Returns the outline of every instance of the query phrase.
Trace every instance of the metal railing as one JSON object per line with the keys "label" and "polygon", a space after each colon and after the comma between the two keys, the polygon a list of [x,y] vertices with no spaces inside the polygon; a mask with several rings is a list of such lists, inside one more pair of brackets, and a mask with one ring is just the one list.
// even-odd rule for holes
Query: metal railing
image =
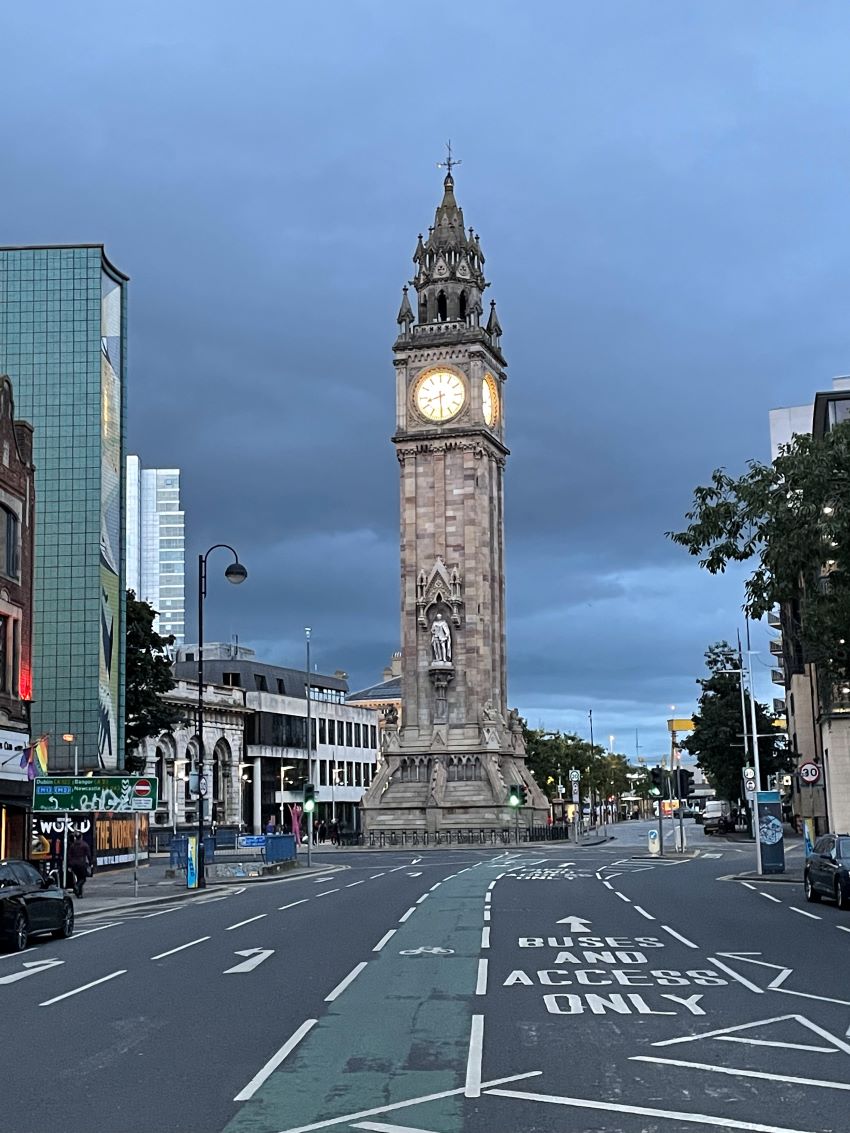
{"label": "metal railing", "polygon": [[372,831],[367,835],[359,835],[355,844],[367,846],[371,848],[467,845],[501,845],[545,841],[569,841],[569,829],[562,825],[544,826],[521,828],[517,831],[513,829],[480,828],[452,829],[435,832],[402,829],[398,830]]}

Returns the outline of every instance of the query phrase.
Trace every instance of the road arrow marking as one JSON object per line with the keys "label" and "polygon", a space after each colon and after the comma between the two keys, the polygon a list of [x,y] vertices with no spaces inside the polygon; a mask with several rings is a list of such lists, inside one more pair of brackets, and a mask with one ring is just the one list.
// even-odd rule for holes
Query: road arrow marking
{"label": "road arrow marking", "polygon": [[247,972],[252,970],[272,955],[276,951],[272,949],[252,948],[254,949],[241,950],[234,953],[238,956],[248,957],[244,961],[226,970],[223,974],[230,974]]}
{"label": "road arrow marking", "polygon": [[47,959],[38,961],[24,963],[24,970],[0,978],[0,984],[10,984],[27,977],[60,965],[64,964],[64,961],[57,959]]}
{"label": "road arrow marking", "polygon": [[575,916],[568,916],[556,922],[558,924],[568,925],[573,933],[585,933],[589,931],[592,921]]}

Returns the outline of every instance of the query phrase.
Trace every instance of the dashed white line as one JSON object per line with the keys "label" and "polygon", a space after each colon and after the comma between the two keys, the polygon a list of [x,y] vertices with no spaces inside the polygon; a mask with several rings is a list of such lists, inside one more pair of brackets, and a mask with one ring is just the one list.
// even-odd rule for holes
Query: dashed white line
{"label": "dashed white line", "polygon": [[841,925],[836,925],[835,927],[839,929],[840,931],[844,931],[850,933],[850,927],[845,926]]}
{"label": "dashed white line", "polygon": [[609,881],[605,880],[604,882],[603,880],[603,885],[611,890],[615,889],[614,888],[613,886]]}
{"label": "dashed white line", "polygon": [[225,931],[231,931],[250,923],[254,922],[267,916],[267,914],[263,913],[239,922],[233,925],[227,927]]}
{"label": "dashed white line", "polygon": [[490,921],[491,917],[491,911],[489,907],[484,909],[484,918],[485,922]]}
{"label": "dashed white line", "polygon": [[492,897],[492,894],[488,891],[484,896],[485,905],[490,905]]}
{"label": "dashed white line", "polygon": [[318,1021],[314,1019],[309,1019],[304,1022],[240,1092],[235,1096],[234,1101],[238,1102],[249,1100],[256,1091],[271,1074],[284,1060]]}
{"label": "dashed white line", "polygon": [[397,931],[394,927],[386,933],[372,950],[374,952],[380,952],[396,932]]}
{"label": "dashed white line", "polygon": [[647,919],[651,920],[655,920],[656,918],[641,907],[637,905],[634,905],[635,910],[641,915]]}
{"label": "dashed white line", "polygon": [[365,879],[364,879],[350,883],[347,884],[346,887],[354,887],[362,884],[365,883]]}
{"label": "dashed white line", "polygon": [[324,890],[319,894],[317,894],[317,899],[341,891],[338,887],[331,890]]}
{"label": "dashed white line", "polygon": [[126,968],[114,972],[97,980],[92,981],[75,989],[52,998],[39,1004],[41,1006],[48,1006],[82,992],[98,985],[109,981],[127,972]]}
{"label": "dashed white line", "polygon": [[662,925],[663,930],[687,946],[694,949],[698,949],[699,946],[695,944],[668,926]]}
{"label": "dashed white line", "polygon": [[368,964],[364,961],[357,964],[353,970],[325,997],[325,1002],[333,1002],[342,993]]}
{"label": "dashed white line", "polygon": [[399,919],[399,923],[403,923],[407,921],[412,914],[416,911],[416,906],[413,906],[406,911]]}
{"label": "dashed white line", "polygon": [[756,891],[763,897],[775,903],[781,903],[780,899],[768,893],[761,891]]}
{"label": "dashed white line", "polygon": [[483,958],[478,961],[477,981],[475,995],[485,995],[487,990],[488,966],[489,962],[487,958]]}
{"label": "dashed white line", "polygon": [[807,911],[791,905],[790,909],[795,912],[808,918],[818,920],[822,920],[821,917]]}
{"label": "dashed white line", "polygon": [[177,947],[156,955],[149,958],[152,960],[157,960],[174,954],[202,942],[210,939],[210,936],[205,936]]}
{"label": "dashed white line", "polygon": [[327,881],[332,880],[333,875],[326,875],[321,877],[314,879],[314,884],[323,883]]}
{"label": "dashed white line", "polygon": [[615,891],[617,896],[621,899],[628,903],[631,903],[631,899],[627,896],[621,892]]}
{"label": "dashed white line", "polygon": [[432,892],[439,888],[442,883],[441,882],[437,882],[430,888],[429,892]]}
{"label": "dashed white line", "polygon": [[490,948],[490,929],[489,925],[482,928],[481,949]]}
{"label": "dashed white line", "polygon": [[376,879],[384,875],[385,870],[374,875],[371,875],[370,879]]}
{"label": "dashed white line", "polygon": [[476,1014],[472,1018],[464,1095],[471,1098],[479,1097],[481,1093],[481,1073],[483,1050],[483,1038],[484,1016]]}
{"label": "dashed white line", "polygon": [[494,889],[496,882],[494,881],[488,885],[488,891],[492,891]]}
{"label": "dashed white line", "polygon": [[429,897],[429,893],[425,893],[417,899],[416,904],[420,904]]}
{"label": "dashed white line", "polygon": [[309,899],[304,898],[290,903],[283,906],[278,907],[279,911],[285,910],[307,902]]}
{"label": "dashed white line", "polygon": [[758,891],[755,886],[750,883],[746,882],[742,882],[742,885],[747,888],[753,891]]}
{"label": "dashed white line", "polygon": [[393,869],[389,870],[390,873],[399,871],[408,868],[407,866],[403,865],[402,866],[394,867]]}

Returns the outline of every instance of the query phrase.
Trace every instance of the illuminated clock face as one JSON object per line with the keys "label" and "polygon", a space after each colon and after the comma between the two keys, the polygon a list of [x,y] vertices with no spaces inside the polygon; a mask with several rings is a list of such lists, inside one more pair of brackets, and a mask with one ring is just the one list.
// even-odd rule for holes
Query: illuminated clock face
{"label": "illuminated clock face", "polygon": [[498,415],[498,392],[494,381],[488,374],[482,381],[482,405],[485,422],[488,426],[492,427],[496,422]]}
{"label": "illuminated clock face", "polygon": [[445,370],[435,370],[425,375],[420,381],[416,389],[415,397],[417,408],[428,419],[434,421],[446,421],[457,415],[463,406],[465,398],[465,391],[462,379],[455,373]]}

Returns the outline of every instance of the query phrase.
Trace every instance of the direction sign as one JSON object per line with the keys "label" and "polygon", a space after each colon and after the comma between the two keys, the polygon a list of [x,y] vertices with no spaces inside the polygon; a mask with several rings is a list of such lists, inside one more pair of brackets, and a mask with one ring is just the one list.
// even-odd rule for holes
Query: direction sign
{"label": "direction sign", "polygon": [[69,777],[36,778],[33,783],[33,812],[147,812],[155,810],[158,800],[158,779],[130,776]]}
{"label": "direction sign", "polygon": [[581,777],[580,771],[577,769],[571,769],[569,772],[569,780],[574,783],[579,782]]}
{"label": "direction sign", "polygon": [[817,783],[821,775],[821,770],[819,765],[811,761],[806,761],[799,766],[798,770],[800,777],[804,783],[811,785]]}

